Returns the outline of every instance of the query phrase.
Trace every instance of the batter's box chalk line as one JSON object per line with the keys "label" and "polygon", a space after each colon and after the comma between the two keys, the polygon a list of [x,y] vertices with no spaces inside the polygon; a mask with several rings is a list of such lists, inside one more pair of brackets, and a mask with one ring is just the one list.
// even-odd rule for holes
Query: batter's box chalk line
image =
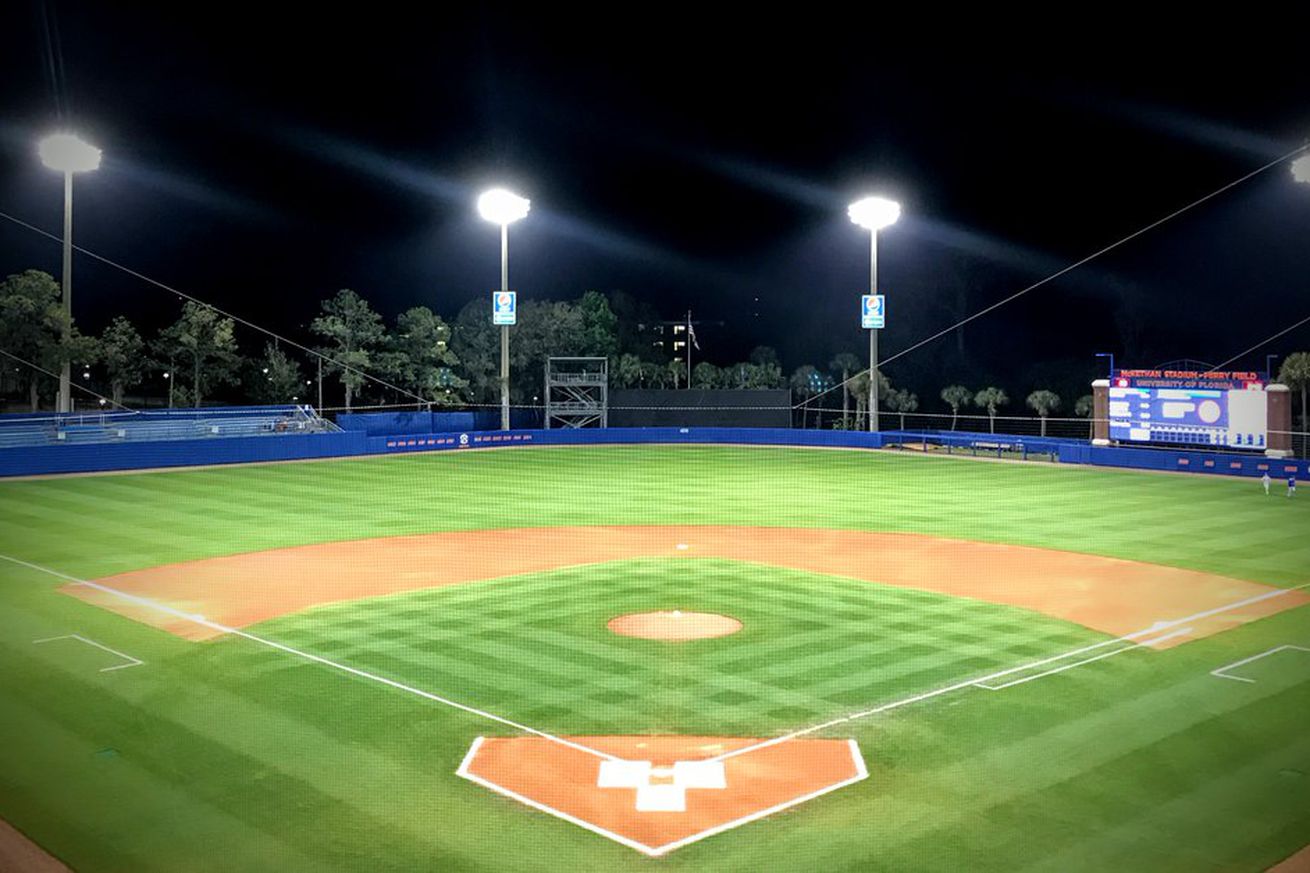
{"label": "batter's box chalk line", "polygon": [[[77,584],[131,604],[258,644],[354,677],[360,678],[455,709],[528,735],[516,739],[548,744],[553,750],[584,755],[595,770],[585,782],[596,790],[600,760],[647,760],[647,756],[626,751],[618,755],[588,747],[574,738],[562,737],[405,683],[204,618],[147,598],[1,553],[1,560]],[[1115,645],[1114,655],[1138,646],[1135,642],[1144,636],[1153,638],[1141,645],[1157,644],[1176,634],[1160,635],[1165,631],[1310,587],[1310,582],[1226,604],[1176,620],[1157,622],[1148,628],[1048,658],[981,676],[975,676],[768,739],[734,741],[743,743],[706,760],[722,762],[764,754],[817,733],[903,707],[910,706],[971,687],[996,686],[996,680]],[[772,806],[668,841],[636,841],[478,776],[472,765],[485,738],[477,739],[457,774],[493,790],[650,855],[661,855],[689,843],[753,821],[864,779],[868,775],[854,740],[806,740],[805,743],[850,743],[847,758],[855,770],[852,776]],[[82,637],[77,638],[133,662],[108,669],[119,669],[144,662]],[[691,808],[697,795],[719,794],[689,786],[684,795],[684,805]],[[632,814],[668,819],[688,813],[636,813],[634,799]],[[734,781],[731,764],[725,771],[725,790],[733,792]],[[663,775],[652,773],[652,786],[668,778]]]}
{"label": "batter's box chalk line", "polygon": [[124,663],[102,668],[98,672],[109,672],[141,665],[145,662],[132,656],[110,648],[100,643],[77,634],[64,635],[46,638],[33,641],[36,645],[49,643],[57,641],[70,639],[94,647],[123,659]]}
{"label": "batter's box chalk line", "polygon": [[1210,675],[1220,678],[1246,683],[1255,684],[1257,680],[1243,676],[1231,675],[1232,670],[1258,661],[1284,651],[1295,651],[1305,653],[1310,653],[1310,647],[1288,644],[1277,646],[1263,652],[1232,663],[1210,671]]}

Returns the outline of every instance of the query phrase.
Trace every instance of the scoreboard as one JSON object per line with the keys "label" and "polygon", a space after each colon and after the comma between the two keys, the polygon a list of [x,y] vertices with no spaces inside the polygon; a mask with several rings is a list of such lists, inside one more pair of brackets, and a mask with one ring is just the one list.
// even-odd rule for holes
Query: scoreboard
{"label": "scoreboard", "polygon": [[1268,432],[1265,384],[1260,374],[1242,372],[1126,370],[1114,373],[1109,390],[1109,436],[1115,441],[1265,450]]}

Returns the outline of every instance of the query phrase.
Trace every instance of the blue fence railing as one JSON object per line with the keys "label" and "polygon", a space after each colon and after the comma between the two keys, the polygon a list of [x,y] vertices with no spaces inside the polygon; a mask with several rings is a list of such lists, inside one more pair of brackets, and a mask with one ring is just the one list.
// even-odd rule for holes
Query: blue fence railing
{"label": "blue fence railing", "polygon": [[336,426],[318,417],[312,407],[295,405],[250,407],[203,407],[199,408],[131,411],[107,411],[68,413],[25,413],[0,415],[0,449],[25,446],[64,445],[91,443],[150,442],[225,437],[277,435],[337,430]]}
{"label": "blue fence railing", "polygon": [[882,431],[884,445],[913,448],[940,447],[951,453],[959,451],[975,455],[995,455],[999,457],[1018,454],[1024,457],[1031,455],[1045,455],[1055,459],[1061,447],[1069,445],[1086,445],[1086,441],[1068,438],[999,434],[983,432],[915,430]]}

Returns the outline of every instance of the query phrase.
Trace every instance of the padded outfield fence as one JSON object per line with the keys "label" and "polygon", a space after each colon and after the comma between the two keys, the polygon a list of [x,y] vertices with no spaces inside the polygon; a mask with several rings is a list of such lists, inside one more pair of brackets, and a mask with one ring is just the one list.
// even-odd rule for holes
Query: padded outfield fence
{"label": "padded outfield fence", "polygon": [[[1080,439],[940,430],[889,430],[877,432],[783,428],[695,427],[523,430],[506,431],[445,429],[466,422],[467,413],[370,413],[339,417],[340,428],[312,416],[304,429],[260,430],[255,436],[212,423],[216,415],[229,425],[244,418],[262,420],[250,407],[239,410],[188,410],[179,418],[188,426],[204,427],[203,435],[186,438],[46,442],[0,449],[0,477],[260,462],[518,446],[669,444],[716,444],[866,449],[894,448],[906,451],[1167,471],[1233,475],[1310,478],[1310,464],[1303,460],[1277,460],[1260,455],[1137,447],[1093,446]],[[120,425],[100,421],[87,423],[103,431]]]}

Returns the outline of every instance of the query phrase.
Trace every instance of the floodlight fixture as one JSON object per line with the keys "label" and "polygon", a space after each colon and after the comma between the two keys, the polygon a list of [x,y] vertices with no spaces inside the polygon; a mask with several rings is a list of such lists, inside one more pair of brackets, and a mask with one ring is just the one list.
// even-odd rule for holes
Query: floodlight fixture
{"label": "floodlight fixture", "polygon": [[1294,178],[1297,182],[1310,183],[1310,152],[1303,154],[1292,162],[1291,167],[1291,171]]}
{"label": "floodlight fixture", "polygon": [[502,188],[492,188],[478,197],[477,206],[479,213],[485,220],[504,226],[523,218],[529,213],[530,201]]}
{"label": "floodlight fixture", "polygon": [[101,150],[87,143],[75,135],[67,133],[56,133],[43,138],[38,145],[38,153],[44,165],[59,172],[68,173],[93,171],[99,168],[102,154]]}
{"label": "floodlight fixture", "polygon": [[893,224],[899,219],[901,210],[897,202],[881,197],[871,196],[862,199],[848,206],[848,215],[851,221],[864,228],[873,231],[877,231]]}

